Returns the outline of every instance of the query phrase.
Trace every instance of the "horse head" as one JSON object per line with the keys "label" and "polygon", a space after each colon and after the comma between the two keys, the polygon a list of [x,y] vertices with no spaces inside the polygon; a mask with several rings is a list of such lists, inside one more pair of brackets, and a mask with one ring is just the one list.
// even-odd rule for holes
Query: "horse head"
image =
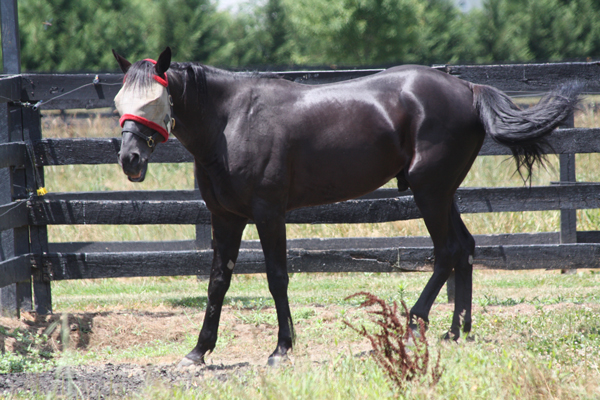
{"label": "horse head", "polygon": [[132,64],[113,50],[114,55],[121,69],[125,74],[123,86],[115,98],[115,105],[120,115],[120,124],[122,128],[122,142],[118,157],[120,165],[130,181],[135,182],[140,182],[144,180],[147,169],[148,159],[158,143],[166,141],[174,126],[173,105],[169,90],[167,73],[171,60],[171,51],[168,46],[160,55],[157,61],[146,59]]}

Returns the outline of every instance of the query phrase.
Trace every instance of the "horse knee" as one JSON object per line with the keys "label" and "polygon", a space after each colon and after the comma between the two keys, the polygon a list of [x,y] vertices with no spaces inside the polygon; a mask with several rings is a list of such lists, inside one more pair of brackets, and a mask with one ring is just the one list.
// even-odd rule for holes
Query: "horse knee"
{"label": "horse knee", "polygon": [[230,279],[226,279],[225,277],[221,276],[213,276],[210,280],[208,290],[208,296],[209,300],[214,301],[222,301],[226,294],[229,288],[230,284]]}

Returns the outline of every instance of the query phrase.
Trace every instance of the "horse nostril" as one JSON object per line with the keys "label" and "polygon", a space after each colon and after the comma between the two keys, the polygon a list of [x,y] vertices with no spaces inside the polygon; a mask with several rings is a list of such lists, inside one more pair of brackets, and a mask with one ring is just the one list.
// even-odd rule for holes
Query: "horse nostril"
{"label": "horse nostril", "polygon": [[131,153],[130,156],[130,161],[132,165],[137,165],[139,162],[140,157],[138,153]]}
{"label": "horse nostril", "polygon": [[129,171],[136,172],[139,170],[140,164],[140,157],[139,153],[131,152],[132,153],[119,154],[119,159],[122,166],[125,171]]}

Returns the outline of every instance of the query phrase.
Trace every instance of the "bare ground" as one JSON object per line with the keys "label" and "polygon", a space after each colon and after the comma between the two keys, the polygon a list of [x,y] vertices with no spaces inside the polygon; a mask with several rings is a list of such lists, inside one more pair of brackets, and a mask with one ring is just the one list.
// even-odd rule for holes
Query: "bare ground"
{"label": "bare ground", "polygon": [[[142,312],[132,311],[90,312],[68,315],[68,320],[60,315],[41,316],[25,313],[20,319],[0,318],[0,348],[3,352],[21,352],[28,343],[13,338],[16,330],[40,335],[46,333],[49,337],[42,350],[56,356],[66,349],[81,355],[91,352],[100,354],[108,348],[119,354],[118,360],[105,356],[85,365],[57,367],[43,373],[20,373],[0,374],[0,396],[12,393],[54,393],[60,396],[96,399],[131,395],[139,392],[149,385],[178,386],[185,388],[196,386],[204,379],[228,380],[232,375],[266,368],[266,360],[276,343],[277,327],[269,323],[255,322],[250,318],[258,313],[262,316],[275,313],[273,309],[247,310],[226,306],[223,311],[220,329],[220,340],[215,351],[207,357],[207,365],[179,368],[177,364],[187,351],[191,350],[185,342],[185,337],[196,336],[201,325],[203,313],[197,310],[167,309]],[[325,307],[313,306],[309,318],[296,320],[296,330],[299,337],[291,357],[291,364],[300,359],[305,363],[324,363],[341,353],[357,355],[364,354],[371,349],[369,343],[350,335],[334,344],[331,331],[342,329],[342,319],[350,320],[363,311],[330,305]],[[533,314],[537,308],[526,303],[513,306],[489,306],[485,308],[474,306],[474,313],[491,313],[499,315]],[[136,354],[136,349],[144,348],[150,343],[164,344],[179,343],[182,351],[166,351],[164,355]],[[433,312],[450,312],[454,306],[449,304],[435,304]],[[544,306],[547,311],[576,307],[570,303]],[[63,342],[65,331],[69,337],[67,347]]]}
{"label": "bare ground", "polygon": [[[40,316],[25,312],[20,318],[0,318],[0,347],[3,352],[23,352],[28,345],[27,341],[13,338],[15,330],[40,335],[46,333],[50,338],[39,348],[52,356],[66,350],[80,354],[91,352],[100,353],[108,348],[115,352],[134,349],[132,356],[120,356],[118,363],[104,357],[97,362],[85,365],[57,367],[42,373],[20,373],[0,374],[0,396],[12,393],[54,393],[60,396],[96,399],[111,397],[119,397],[138,393],[148,385],[180,386],[187,388],[198,385],[199,381],[206,378],[224,380],[232,375],[252,369],[266,368],[266,359],[276,344],[277,328],[269,323],[253,323],[247,320],[257,310],[242,310],[231,307],[224,307],[220,328],[220,340],[215,351],[206,357],[207,365],[184,368],[176,367],[186,352],[157,356],[135,355],[135,349],[144,347],[149,343],[183,343],[186,336],[198,334],[201,325],[203,311],[161,310],[143,312],[125,311],[69,314],[67,319],[60,315]],[[327,339],[311,333],[310,339],[301,333],[308,324],[300,319],[296,324],[296,329],[302,338],[298,341],[290,360],[301,358],[307,362],[325,362],[334,352],[345,351],[355,354],[367,351],[370,347],[366,342],[350,341],[333,346]],[[328,324],[341,319],[338,314],[340,307],[314,307],[315,313],[310,317]],[[64,332],[68,332],[68,345],[63,344]],[[274,309],[263,309],[259,313],[274,313]]]}
{"label": "bare ground", "polygon": [[13,393],[45,395],[51,392],[58,397],[93,399],[100,399],[138,394],[149,385],[169,385],[190,388],[198,385],[199,380],[209,378],[226,380],[233,374],[246,370],[251,366],[247,363],[228,365],[212,365],[182,369],[177,368],[174,364],[143,365],[133,364],[108,364],[99,365],[59,367],[43,373],[17,373],[0,375],[0,395]]}

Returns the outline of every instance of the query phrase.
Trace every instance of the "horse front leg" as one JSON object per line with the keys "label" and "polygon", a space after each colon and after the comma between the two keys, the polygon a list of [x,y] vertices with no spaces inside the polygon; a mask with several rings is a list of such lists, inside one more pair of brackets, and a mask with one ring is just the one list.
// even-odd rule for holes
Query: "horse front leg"
{"label": "horse front leg", "polygon": [[286,232],[284,212],[274,212],[273,207],[265,206],[255,213],[255,221],[264,253],[269,290],[275,302],[279,328],[277,345],[275,351],[268,357],[268,364],[273,367],[287,358],[287,353],[292,347],[294,339],[293,324],[287,295],[289,280],[287,269],[286,238]]}
{"label": "horse front leg", "polygon": [[211,218],[213,238],[213,250],[214,254],[208,290],[208,299],[203,324],[196,347],[180,362],[179,366],[186,366],[194,364],[204,364],[204,358],[205,354],[212,351],[215,347],[218,335],[218,328],[224,297],[230,285],[232,274],[238,255],[243,231],[247,223],[246,219],[233,215],[220,216],[212,213]]}

